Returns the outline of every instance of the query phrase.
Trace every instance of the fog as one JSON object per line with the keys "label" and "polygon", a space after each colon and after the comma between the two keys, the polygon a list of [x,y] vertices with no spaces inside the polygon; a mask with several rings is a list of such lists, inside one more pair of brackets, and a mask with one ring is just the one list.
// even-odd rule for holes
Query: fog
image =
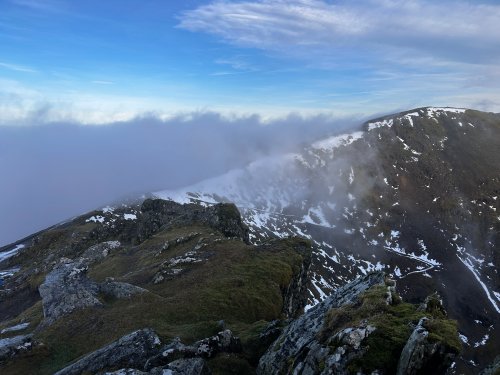
{"label": "fog", "polygon": [[261,157],[289,151],[327,135],[339,133],[360,123],[361,119],[336,119],[326,115],[305,118],[297,115],[291,115],[283,119],[264,122],[259,116],[229,117],[209,112],[200,112],[180,115],[164,121],[152,115],[144,116],[130,121],[103,125],[83,125],[76,123],[64,123],[38,124],[36,118],[32,120],[30,125],[0,126],[0,246],[8,244],[34,232],[80,214],[127,197],[135,197],[152,191],[182,187],[245,165]]}

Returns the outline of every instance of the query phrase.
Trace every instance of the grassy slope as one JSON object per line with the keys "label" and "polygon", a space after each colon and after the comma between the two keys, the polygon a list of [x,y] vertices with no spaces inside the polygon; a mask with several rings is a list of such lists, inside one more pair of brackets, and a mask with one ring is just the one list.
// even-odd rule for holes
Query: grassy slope
{"label": "grassy slope", "polygon": [[[45,344],[2,367],[2,374],[27,374],[32,373],[49,374],[82,355],[98,348],[136,329],[151,327],[165,340],[178,336],[187,343],[215,334],[220,329],[216,323],[223,319],[231,330],[242,336],[245,352],[240,356],[229,356],[225,359],[218,358],[213,361],[214,368],[224,368],[238,364],[241,371],[251,369],[247,360],[254,361],[256,337],[267,321],[281,317],[282,303],[282,291],[299,271],[306,254],[296,251],[294,247],[308,247],[308,243],[299,239],[276,241],[262,247],[249,246],[238,240],[226,238],[212,229],[200,226],[189,226],[161,232],[138,246],[124,246],[90,268],[88,277],[99,282],[109,277],[146,288],[149,292],[126,300],[116,300],[102,296],[105,308],[92,308],[81,310],[59,320],[51,326],[36,333],[35,338]],[[156,285],[151,282],[162,262],[190,251],[201,241],[207,245],[197,251],[202,262],[181,266],[184,270],[180,275]],[[42,319],[41,302],[37,303],[19,316],[2,325],[12,325],[26,317],[35,324]],[[57,245],[44,242],[44,248],[36,252],[40,256],[46,256],[49,249],[61,248],[61,238],[68,238],[68,233],[56,233]],[[198,233],[190,241],[172,246],[158,254],[166,241],[175,242],[176,238],[187,236],[192,233]],[[45,280],[42,273],[32,277],[27,281],[35,287]],[[71,228],[80,232],[81,227]]]}

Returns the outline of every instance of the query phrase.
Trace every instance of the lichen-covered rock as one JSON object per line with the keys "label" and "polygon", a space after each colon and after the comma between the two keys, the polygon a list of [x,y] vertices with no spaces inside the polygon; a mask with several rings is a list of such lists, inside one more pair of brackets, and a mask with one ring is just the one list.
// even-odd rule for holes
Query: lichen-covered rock
{"label": "lichen-covered rock", "polygon": [[[304,361],[310,351],[313,358],[320,351],[322,358],[326,356],[317,337],[325,322],[326,314],[330,309],[342,306],[349,303],[354,303],[360,294],[374,285],[384,285],[384,274],[380,272],[369,274],[356,280],[339,289],[325,300],[291,323],[282,333],[260,360],[257,372],[260,374],[272,374],[293,372],[295,368],[298,373],[303,373],[303,369],[309,360]],[[315,361],[315,367],[308,370],[314,373],[320,373],[321,361]]]}
{"label": "lichen-covered rock", "polygon": [[119,241],[107,241],[92,246],[85,250],[81,257],[87,260],[88,264],[94,263],[100,261],[105,258],[110,254],[112,250],[118,249],[121,245]]}
{"label": "lichen-covered rock", "polygon": [[0,363],[14,356],[18,353],[22,351],[30,350],[32,346],[32,335],[21,335],[13,337],[10,338],[0,339]]}
{"label": "lichen-covered rock", "polygon": [[81,260],[73,261],[65,259],[60,263],[46,276],[44,283],[39,286],[39,292],[42,300],[44,316],[46,324],[51,324],[60,317],[68,314],[78,309],[95,306],[101,306],[102,304],[98,298],[99,288],[98,284],[88,279],[86,275],[88,268],[87,263]]}
{"label": "lichen-covered rock", "polygon": [[143,329],[131,333],[108,345],[94,352],[87,355],[76,362],[57,372],[55,375],[77,375],[85,372],[94,373],[110,368],[144,368],[147,359],[157,354],[160,348],[161,341],[154,331],[150,329]]}

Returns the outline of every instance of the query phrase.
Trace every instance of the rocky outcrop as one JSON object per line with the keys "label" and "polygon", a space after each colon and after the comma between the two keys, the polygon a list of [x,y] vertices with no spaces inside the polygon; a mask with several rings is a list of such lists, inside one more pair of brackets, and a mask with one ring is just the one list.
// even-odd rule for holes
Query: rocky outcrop
{"label": "rocky outcrop", "polygon": [[13,337],[10,338],[0,339],[0,364],[6,360],[13,357],[20,352],[30,350],[32,346],[32,335],[21,335]]}
{"label": "rocky outcrop", "polygon": [[85,250],[81,257],[81,258],[85,259],[88,264],[94,263],[102,260],[108,256],[111,252],[111,251],[116,249],[120,247],[121,243],[118,241],[107,241],[92,246]]}
{"label": "rocky outcrop", "polygon": [[44,318],[46,324],[51,324],[60,317],[68,314],[78,309],[103,305],[98,298],[99,289],[99,285],[87,278],[86,273],[88,269],[88,265],[83,260],[74,261],[64,258],[46,277],[44,283],[39,286],[39,293],[42,298]]}
{"label": "rocky outcrop", "polygon": [[150,329],[143,329],[129,334],[110,344],[84,357],[56,373],[55,375],[68,375],[86,373],[94,373],[109,369],[123,368],[113,372],[107,372],[107,374],[122,375],[161,374],[198,375],[208,375],[210,371],[204,359],[211,358],[221,352],[227,352],[232,353],[241,351],[241,344],[239,338],[235,337],[230,330],[221,331],[216,335],[199,341],[189,346],[183,344],[178,338],[165,345],[161,346],[161,341],[154,331]]}
{"label": "rocky outcrop", "polygon": [[197,223],[209,226],[221,232],[227,237],[237,237],[248,243],[249,241],[249,230],[243,222],[239,212],[234,204],[222,203],[207,207],[193,204],[180,204],[175,202],[158,199],[146,199],[141,206],[142,216],[138,224],[138,231],[137,236],[140,242],[156,233],[162,228],[170,226],[176,226]]}
{"label": "rocky outcrop", "polygon": [[162,367],[167,365],[178,359],[195,358],[212,358],[221,352],[232,353],[236,353],[241,352],[242,348],[239,338],[234,336],[230,330],[226,329],[211,337],[200,340],[189,346],[183,344],[178,338],[164,346],[159,354],[147,360],[145,367],[146,370],[151,370],[155,368]]}
{"label": "rocky outcrop", "polygon": [[149,357],[154,356],[159,350],[161,345],[161,341],[154,331],[150,329],[144,329],[133,332],[106,346],[82,358],[76,362],[57,372],[55,375],[77,375],[85,372],[94,373],[109,368],[142,368]]}
{"label": "rocky outcrop", "polygon": [[[322,302],[291,323],[281,334],[275,342],[259,361],[258,374],[272,374],[294,372],[295,368],[298,373],[320,373],[320,366],[321,362],[316,360],[318,355],[324,358],[328,356],[328,350],[324,349],[319,342],[317,337],[325,322],[326,314],[330,309],[339,307],[356,301],[361,293],[375,285],[384,285],[384,273],[373,273],[356,280],[339,289]],[[311,369],[309,363],[316,363]],[[307,366],[309,372],[304,372]]]}
{"label": "rocky outcrop", "polygon": [[412,333],[401,354],[396,375],[413,375],[431,373],[443,373],[449,367],[452,362],[453,356],[442,343],[429,340],[429,333],[424,324],[430,319],[423,317],[419,322]]}
{"label": "rocky outcrop", "polygon": [[[339,289],[325,300],[288,325],[260,359],[257,374],[271,374],[292,373],[297,375],[328,374],[373,374],[392,373],[412,375],[429,373],[443,374],[460,350],[456,323],[447,319],[439,300],[436,296],[431,296],[426,302],[427,309],[421,310],[415,305],[403,303],[395,291],[395,281],[386,278],[383,272],[377,272],[362,277]],[[413,331],[411,326],[416,324],[421,319]]]}
{"label": "rocky outcrop", "polygon": [[78,309],[103,305],[98,296],[99,293],[103,293],[114,298],[129,298],[135,294],[147,292],[145,289],[126,283],[107,280],[103,283],[99,284],[89,279],[86,275],[90,265],[103,259],[113,250],[120,246],[120,242],[116,241],[107,241],[90,247],[76,260],[65,258],[60,259],[60,263],[56,265],[52,271],[48,273],[43,284],[40,285],[39,292],[42,299],[44,315],[44,324],[51,324],[62,316],[69,314]]}

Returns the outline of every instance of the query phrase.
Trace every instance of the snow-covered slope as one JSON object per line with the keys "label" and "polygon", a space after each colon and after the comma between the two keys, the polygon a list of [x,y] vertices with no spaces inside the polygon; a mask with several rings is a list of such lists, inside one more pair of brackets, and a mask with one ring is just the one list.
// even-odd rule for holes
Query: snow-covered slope
{"label": "snow-covered slope", "polygon": [[260,159],[245,168],[179,190],[156,192],[157,197],[184,202],[196,201],[207,204],[228,201],[236,203],[250,228],[253,241],[258,242],[268,237],[305,236],[315,243],[315,256],[310,286],[310,307],[322,299],[329,290],[370,271],[382,269],[394,275],[401,285],[419,285],[408,298],[421,298],[430,291],[437,290],[443,295],[448,308],[460,322],[463,336],[468,338],[465,347],[475,347],[475,353],[484,346],[500,345],[498,334],[492,327],[500,320],[500,283],[498,273],[500,262],[498,238],[500,220],[500,116],[461,109],[427,107],[366,122],[361,130],[320,140],[296,153]]}

